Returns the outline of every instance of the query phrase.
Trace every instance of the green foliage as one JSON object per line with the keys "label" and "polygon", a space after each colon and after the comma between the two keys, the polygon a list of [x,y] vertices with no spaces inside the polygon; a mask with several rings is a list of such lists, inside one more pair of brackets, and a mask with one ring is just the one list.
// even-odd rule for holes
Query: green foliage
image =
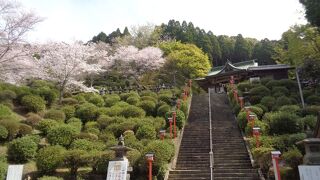
{"label": "green foliage", "polygon": [[65,152],[64,159],[63,161],[66,167],[70,168],[70,174],[72,175],[76,175],[77,173],[78,168],[87,164],[87,160],[86,157],[87,153],[83,150],[76,149],[72,149]]}
{"label": "green foliage", "polygon": [[272,94],[279,93],[286,95],[290,94],[289,93],[289,91],[286,87],[280,86],[274,86],[276,87],[272,87]]}
{"label": "green foliage", "polygon": [[7,138],[9,133],[8,131],[4,126],[0,125],[0,139],[3,140]]}
{"label": "green foliage", "polygon": [[260,120],[263,115],[263,110],[260,108],[256,106],[250,106],[250,111],[257,115],[257,116]]}
{"label": "green foliage", "polygon": [[19,126],[19,135],[25,136],[26,135],[31,134],[33,130],[32,127],[26,124],[21,123]]}
{"label": "green foliage", "polygon": [[275,106],[274,105],[273,110],[276,110],[281,107],[285,105],[290,105],[291,103],[291,102],[290,98],[289,98],[285,96],[280,96],[282,97],[277,98]]}
{"label": "green foliage", "polygon": [[89,151],[96,150],[100,151],[104,150],[105,146],[104,144],[100,142],[96,142],[90,141],[86,139],[77,139],[73,141],[70,147],[72,149],[81,149],[79,150]]}
{"label": "green foliage", "polygon": [[0,91],[0,102],[3,102],[8,100],[12,100],[17,98],[17,96],[15,92],[11,90],[4,90]]}
{"label": "green foliage", "polygon": [[30,159],[34,158],[34,157],[36,154],[37,148],[37,144],[29,137],[21,137],[23,138],[19,138],[12,141],[8,144],[8,156],[9,160],[11,160],[17,163],[22,163],[26,162]]}
{"label": "green foliage", "polygon": [[301,112],[301,108],[297,105],[286,105],[282,106],[279,110],[280,111],[284,111],[294,113],[296,114]]}
{"label": "green foliage", "polygon": [[306,117],[302,118],[302,120],[306,126],[307,124],[308,128],[309,126],[312,131],[315,130],[316,125],[317,121],[317,117],[312,115],[307,115]]}
{"label": "green foliage", "polygon": [[300,118],[296,115],[288,112],[276,112],[278,113],[273,113],[270,120],[270,133],[275,134],[276,134],[297,133],[302,131],[303,129],[303,123]]}
{"label": "green foliage", "polygon": [[44,119],[42,120],[38,123],[37,128],[38,129],[45,135],[49,132],[48,131],[59,124],[57,121],[49,119]]}
{"label": "green foliage", "polygon": [[31,112],[27,114],[26,117],[26,121],[25,119],[26,124],[33,126],[36,126],[42,119],[42,117],[37,114]]}
{"label": "green foliage", "polygon": [[52,89],[48,87],[40,87],[35,90],[35,94],[39,95],[41,97],[46,101],[49,106],[52,105],[52,104],[56,99],[58,95],[57,96],[58,92],[54,89]]}
{"label": "green foliage", "polygon": [[2,104],[0,104],[0,119],[4,119],[10,116],[11,114],[12,116],[12,112],[10,108]]}
{"label": "green foliage", "polygon": [[158,99],[160,101],[162,101],[168,104],[171,104],[172,98],[171,100],[172,96],[171,94],[159,94]]}
{"label": "green foliage", "polygon": [[311,106],[307,106],[304,111],[304,114],[309,115],[313,115],[317,116],[319,111],[320,111],[320,106],[317,106],[313,105]]}
{"label": "green foliage", "polygon": [[54,172],[56,169],[57,168],[63,164],[64,154],[65,150],[63,147],[59,146],[49,146],[41,149],[39,151],[36,157],[36,164],[37,168],[40,172],[45,174]]}
{"label": "green foliage", "polygon": [[[185,122],[186,118],[184,114],[181,110],[177,110],[176,113],[176,126],[180,129],[182,128]],[[167,112],[166,115],[166,117],[173,117],[172,112]],[[169,126],[169,122],[167,122],[167,126]]]}
{"label": "green foliage", "polygon": [[155,139],[156,137],[156,132],[154,128],[154,127],[148,125],[144,125],[140,127],[139,127],[136,134],[137,138],[141,140],[142,139]]}
{"label": "green foliage", "polygon": [[99,107],[100,107],[104,106],[105,102],[104,104],[104,99],[99,95],[92,95],[88,98],[88,102],[93,104]]}
{"label": "green foliage", "polygon": [[310,0],[306,1],[300,1],[304,6],[306,11],[305,14],[306,19],[311,23],[311,25],[317,26],[320,27],[320,14],[318,10],[320,9],[320,5],[319,1],[315,0]]}
{"label": "green foliage", "polygon": [[39,96],[33,95],[27,95],[23,97],[21,101],[21,104],[26,107],[29,111],[37,112],[42,111],[45,109],[46,102]]}
{"label": "green foliage", "polygon": [[8,165],[6,161],[0,161],[0,179],[5,179],[6,178],[7,168],[8,170]]}
{"label": "green foliage", "polygon": [[292,168],[296,170],[298,169],[298,165],[302,164],[302,160],[303,156],[299,150],[295,147],[294,148],[290,148],[288,151],[283,153],[282,157],[288,165]]}
{"label": "green foliage", "polygon": [[63,105],[74,105],[78,104],[78,100],[73,98],[63,98],[61,102]]}
{"label": "green foliage", "polygon": [[176,69],[179,73],[188,78],[203,77],[207,75],[207,73],[210,69],[210,65],[209,60],[207,55],[202,52],[199,48],[192,44],[183,44],[179,42],[176,42],[172,41],[170,42],[165,42],[160,44],[160,48],[164,51],[165,55],[167,55],[167,60],[165,65],[164,65],[166,70],[171,71],[172,69]]}
{"label": "green foliage", "polygon": [[237,85],[237,89],[243,92],[247,91],[246,90],[246,88],[248,92],[252,87],[252,85],[248,82],[242,82],[238,84]]}
{"label": "green foliage", "polygon": [[63,112],[65,111],[55,109],[51,109],[49,110],[45,113],[44,118],[48,119],[52,119],[57,121],[60,122],[64,122],[64,121],[66,117],[65,113]]}
{"label": "green foliage", "polygon": [[131,105],[137,105],[140,100],[140,98],[136,96],[131,96],[127,98],[126,101],[128,103]]}
{"label": "green foliage", "polygon": [[63,180],[63,178],[61,178],[53,176],[43,176],[40,178],[37,179],[40,180]]}
{"label": "green foliage", "polygon": [[[260,132],[263,136],[264,135],[268,134],[269,128],[268,124],[264,122],[259,120],[255,120],[255,124],[254,125],[255,127],[259,127],[260,128]],[[247,125],[245,129],[245,132],[247,136],[253,135],[252,134],[252,129],[251,124],[247,123]]]}
{"label": "green foliage", "polygon": [[141,98],[147,96],[148,97],[152,97],[153,99],[153,97],[157,98],[157,94],[154,92],[147,90],[146,91],[142,91],[140,94]]}
{"label": "green foliage", "polygon": [[101,115],[97,120],[97,122],[99,126],[100,129],[104,129],[105,128],[111,124],[116,122],[116,119],[112,117],[105,115]]}
{"label": "green foliage", "polygon": [[156,104],[152,101],[148,100],[144,100],[140,102],[139,101],[138,106],[141,108],[145,111],[147,116],[153,116],[155,113]]}
{"label": "green foliage", "polygon": [[249,92],[251,96],[258,96],[262,98],[262,97],[270,95],[270,91],[266,86],[260,85],[258,86],[257,86],[251,89]]}
{"label": "green foliage", "polygon": [[75,107],[70,105],[65,105],[67,106],[63,106],[61,109],[64,113],[65,114],[65,118],[66,120],[71,118],[75,116]]}
{"label": "green foliage", "polygon": [[9,135],[8,137],[9,139],[10,140],[16,137],[19,131],[20,124],[16,121],[8,120],[2,120],[1,122],[0,120],[0,125],[4,126],[8,131]]}
{"label": "green foliage", "polygon": [[76,135],[77,133],[74,127],[73,127],[69,125],[58,125],[60,126],[56,126],[49,130],[47,137],[49,143],[53,145],[60,145],[65,147],[69,146]]}
{"label": "green foliage", "polygon": [[89,103],[85,103],[81,105],[76,109],[75,115],[76,113],[76,117],[80,118],[84,123],[90,120],[95,120],[97,117],[97,107],[93,104]]}
{"label": "green foliage", "polygon": [[272,108],[274,105],[276,101],[276,99],[274,97],[270,96],[266,96],[262,98],[260,103],[268,108],[269,111],[273,109]]}
{"label": "green foliage", "polygon": [[95,168],[96,168],[96,172],[100,174],[105,174],[107,172],[108,166],[110,160],[114,159],[114,155],[115,156],[113,151],[106,151],[96,163]]}
{"label": "green foliage", "polygon": [[309,105],[320,105],[320,96],[314,95],[312,95],[306,98],[306,103]]}
{"label": "green foliage", "polygon": [[69,119],[68,119],[66,123],[74,128],[76,128],[74,129],[78,132],[80,132],[82,128],[82,123],[80,119],[73,117]]}
{"label": "green foliage", "polygon": [[154,158],[158,160],[156,161],[154,161],[154,165],[159,167],[160,166],[168,163],[174,155],[174,146],[170,141],[166,141],[162,142],[161,140],[153,140],[155,141],[151,141],[144,149],[143,151],[144,153],[142,154],[145,154],[149,152],[153,152],[154,154]]}
{"label": "green foliage", "polygon": [[271,166],[271,151],[275,150],[274,149],[270,147],[265,147],[261,146],[263,147],[255,148],[253,149],[252,153],[254,158],[259,166],[262,170],[263,172],[267,172],[268,171],[270,166]]}
{"label": "green foliage", "polygon": [[145,111],[141,108],[131,105],[130,105],[126,107],[125,106],[121,113],[121,115],[127,118],[130,117],[144,117],[145,115]]}
{"label": "green foliage", "polygon": [[161,106],[157,109],[157,116],[164,117],[165,117],[165,114],[170,111],[170,106],[166,104],[165,104]]}
{"label": "green foliage", "polygon": [[120,97],[119,96],[115,94],[110,94],[112,95],[105,95],[103,96],[105,103],[105,105],[106,107],[110,107],[114,105],[118,102],[120,101]]}
{"label": "green foliage", "polygon": [[157,99],[157,95],[154,96],[143,96],[141,97],[141,101],[151,101],[155,103],[156,105],[158,101]]}
{"label": "green foliage", "polygon": [[238,113],[237,118],[238,126],[244,131],[247,124],[246,112],[244,111],[242,111]]}

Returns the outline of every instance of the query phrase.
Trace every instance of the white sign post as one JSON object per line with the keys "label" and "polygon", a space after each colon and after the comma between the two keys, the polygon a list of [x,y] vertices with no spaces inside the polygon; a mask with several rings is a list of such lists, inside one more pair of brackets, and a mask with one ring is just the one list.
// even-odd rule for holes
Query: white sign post
{"label": "white sign post", "polygon": [[319,180],[320,178],[320,166],[312,165],[314,166],[310,165],[302,165],[298,166],[300,178],[300,180]]}
{"label": "white sign post", "polygon": [[109,161],[108,169],[107,180],[126,180],[127,173],[128,161],[126,158],[125,160],[121,161]]}

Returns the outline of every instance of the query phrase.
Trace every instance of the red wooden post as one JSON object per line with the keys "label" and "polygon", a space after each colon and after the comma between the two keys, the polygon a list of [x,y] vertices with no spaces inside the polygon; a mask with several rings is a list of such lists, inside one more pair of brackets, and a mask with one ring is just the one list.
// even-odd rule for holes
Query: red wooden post
{"label": "red wooden post", "polygon": [[[254,125],[255,121],[254,123],[256,115],[252,114],[250,114],[249,117],[251,128],[254,128]],[[252,137],[254,135],[252,131]]]}
{"label": "red wooden post", "polygon": [[146,155],[149,167],[148,170],[149,168],[148,176],[148,180],[152,180],[152,169],[153,155],[154,157],[153,153],[150,153],[146,154]]}
{"label": "red wooden post", "polygon": [[176,111],[173,111],[172,113],[173,117],[174,127],[174,138],[177,137],[176,123]]}
{"label": "red wooden post", "polygon": [[260,147],[260,143],[259,139],[260,133],[260,128],[259,127],[255,127],[251,130],[253,130],[253,134],[255,135],[256,142],[256,146],[257,148]]}
{"label": "red wooden post", "polygon": [[170,126],[170,137],[172,140],[172,124],[173,120],[172,117],[169,117],[168,119]]}
{"label": "red wooden post", "polygon": [[279,155],[280,157],[281,153],[280,151],[272,151],[271,153],[272,157],[273,167],[275,176],[275,180],[281,180],[279,165],[278,159],[279,161]]}

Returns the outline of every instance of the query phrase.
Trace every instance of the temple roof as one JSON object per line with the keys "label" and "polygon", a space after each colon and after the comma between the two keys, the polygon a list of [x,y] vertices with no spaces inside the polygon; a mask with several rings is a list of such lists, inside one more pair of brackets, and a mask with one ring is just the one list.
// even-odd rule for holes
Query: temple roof
{"label": "temple roof", "polygon": [[236,71],[247,70],[249,68],[254,67],[258,67],[258,63],[254,60],[245,61],[232,64],[228,59],[224,66],[220,66],[212,68],[210,72],[209,72],[207,76],[213,76],[218,74],[223,73],[230,71]]}

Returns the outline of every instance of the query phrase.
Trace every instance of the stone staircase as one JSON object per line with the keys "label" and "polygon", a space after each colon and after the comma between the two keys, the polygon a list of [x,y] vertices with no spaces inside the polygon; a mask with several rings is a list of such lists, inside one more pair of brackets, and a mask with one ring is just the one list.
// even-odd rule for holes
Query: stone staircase
{"label": "stone staircase", "polygon": [[221,179],[225,180],[229,179],[254,180],[258,180],[259,178],[258,173],[256,169],[252,168],[250,159],[243,139],[237,124],[234,119],[232,112],[225,94],[218,94],[211,91],[211,105],[212,117],[213,155],[214,159],[213,168],[213,179]]}
{"label": "stone staircase", "polygon": [[209,140],[209,132],[208,109],[208,93],[203,95],[194,95],[193,97],[187,125],[185,127],[182,139],[175,169],[169,172],[169,180],[210,180],[210,164],[209,153],[210,149]]}

